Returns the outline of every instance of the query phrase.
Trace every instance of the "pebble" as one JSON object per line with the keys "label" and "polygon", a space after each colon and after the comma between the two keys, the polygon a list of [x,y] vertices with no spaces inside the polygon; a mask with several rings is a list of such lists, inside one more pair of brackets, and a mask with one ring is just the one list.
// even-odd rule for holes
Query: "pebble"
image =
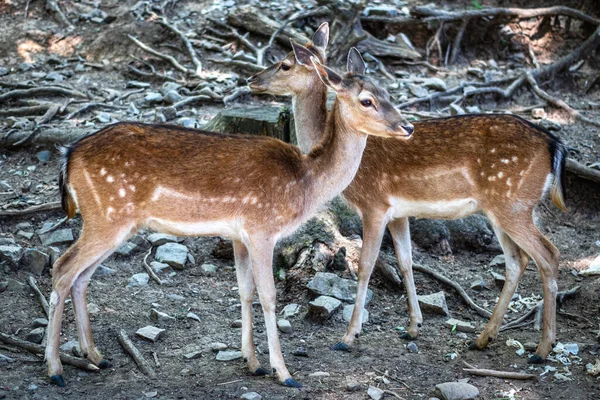
{"label": "pebble", "polygon": [[461,382],[448,382],[436,385],[436,393],[441,399],[446,400],[467,400],[476,398],[479,394],[479,390],[474,386],[470,384]]}
{"label": "pebble", "polygon": [[427,89],[423,87],[413,83],[414,84],[409,84],[408,87],[410,93],[417,97],[424,97],[428,95],[428,91]]}
{"label": "pebble", "polygon": [[18,231],[16,235],[20,237],[24,238],[28,240],[30,240],[33,238],[34,234],[33,232],[28,232],[20,230],[21,231]]}
{"label": "pebble", "polygon": [[98,266],[92,277],[95,278],[112,275],[116,273],[118,271],[117,270],[107,267],[103,265],[99,265],[101,266]]}
{"label": "pebble", "polygon": [[48,325],[48,320],[45,318],[38,318],[34,320],[32,324],[33,328],[44,327]]}
{"label": "pebble", "polygon": [[490,267],[494,267],[505,268],[505,258],[504,254],[500,254],[502,255],[498,255],[493,258],[489,265]]}
{"label": "pebble", "polygon": [[295,303],[290,303],[284,307],[280,314],[281,314],[284,319],[287,319],[294,316],[298,314],[300,310],[300,305]]}
{"label": "pebble", "polygon": [[81,351],[78,340],[71,340],[67,342],[60,346],[60,350],[66,353],[71,354],[79,354],[82,352]]}
{"label": "pebble", "polygon": [[16,360],[12,358],[4,355],[2,354],[0,354],[0,365],[5,364],[14,363],[15,361]]}
{"label": "pebble", "polygon": [[162,323],[175,321],[175,318],[169,315],[154,308],[152,308],[150,314],[150,318],[155,321],[160,322]]}
{"label": "pebble", "polygon": [[45,75],[44,79],[46,80],[50,80],[56,82],[61,82],[65,80],[66,78],[65,76],[60,73],[56,72],[57,71],[53,71]]}
{"label": "pebble", "polygon": [[262,396],[256,392],[246,392],[240,396],[240,400],[261,400],[262,398]]}
{"label": "pebble", "polygon": [[[183,100],[184,98],[177,91],[173,90],[170,90],[164,97],[164,101],[168,104],[174,104]],[[171,119],[176,118],[177,114],[175,109],[175,117]]]}
{"label": "pebble", "polygon": [[163,272],[168,272],[172,271],[172,270],[169,264],[163,263],[157,261],[153,261],[149,263],[151,268],[156,274]]}
{"label": "pebble", "polygon": [[367,393],[370,398],[374,400],[378,400],[382,399],[384,395],[384,391],[374,386],[369,386]]}
{"label": "pebble", "polygon": [[30,287],[26,284],[16,280],[12,279],[8,279],[6,283],[6,290],[13,293],[26,293],[30,291]]}
{"label": "pebble", "polygon": [[39,327],[32,330],[27,334],[26,339],[27,341],[39,344],[42,342],[44,336],[45,328],[41,327]]}
{"label": "pebble", "polygon": [[187,128],[196,128],[197,126],[197,120],[193,118],[192,118],[184,117],[186,118],[181,118],[177,120],[177,124]]}
{"label": "pebble", "polygon": [[17,265],[19,259],[21,254],[22,248],[21,246],[14,244],[7,244],[5,245],[0,245],[0,261],[7,261],[12,264]]}
{"label": "pebble", "polygon": [[449,329],[454,329],[455,326],[457,331],[464,332],[472,333],[475,332],[475,327],[470,324],[470,323],[456,319],[452,318],[451,318],[444,322],[445,326],[451,328]]}
{"label": "pebble", "polygon": [[216,356],[216,360],[221,361],[230,361],[242,358],[243,356],[241,351],[233,350],[223,350],[218,352]]}
{"label": "pebble", "polygon": [[195,351],[185,354],[184,357],[189,360],[192,359],[197,359],[201,357],[202,356],[202,352],[198,350],[196,351]]}
{"label": "pebble", "polygon": [[32,248],[25,250],[22,256],[19,263],[21,267],[37,275],[41,275],[46,267],[49,266],[50,258],[47,254],[40,251]]}
{"label": "pebble", "polygon": [[126,87],[129,88],[147,88],[151,87],[151,84],[146,82],[134,81],[129,81],[126,83]]}
{"label": "pebble", "polygon": [[30,70],[35,67],[33,65],[33,64],[25,62],[24,62],[20,64],[19,65],[19,70],[22,70],[20,71],[25,72]]}
{"label": "pebble", "polygon": [[[357,284],[355,281],[341,278],[334,273],[322,272],[318,272],[308,284],[307,287],[312,293],[318,296],[326,296],[333,297],[340,300],[353,303],[355,300]],[[368,304],[372,297],[373,293],[370,289],[367,289],[366,304]]]}
{"label": "pebble", "polygon": [[471,284],[470,289],[477,290],[479,291],[487,288],[487,282],[482,278],[478,277],[478,279]]}
{"label": "pebble", "polygon": [[178,242],[178,238],[176,236],[168,234],[162,233],[151,233],[147,238],[147,239],[151,244],[153,247],[157,247],[162,245],[166,243],[176,243]]}
{"label": "pebble", "polygon": [[94,303],[89,303],[87,307],[88,313],[93,315],[99,313],[100,311],[99,307]]}
{"label": "pebble", "polygon": [[227,349],[229,347],[224,343],[218,342],[214,342],[209,345],[210,350],[214,352],[219,352]]}
{"label": "pebble", "polygon": [[308,375],[310,377],[318,377],[316,378],[325,377],[329,377],[330,375],[330,373],[329,372],[321,371],[317,371]]}
{"label": "pebble", "polygon": [[313,301],[309,302],[309,308],[308,313],[312,318],[319,319],[328,319],[340,308],[342,303],[337,299],[332,297],[326,296],[320,296]]}
{"label": "pebble", "polygon": [[187,256],[189,252],[188,248],[182,244],[176,243],[165,243],[157,248],[155,258],[157,261],[165,263],[176,269],[183,269],[187,260]]}
{"label": "pebble", "polygon": [[545,119],[543,119],[537,123],[543,128],[550,131],[559,131],[562,129],[562,125],[559,123],[551,120]]}
{"label": "pebble", "polygon": [[186,315],[187,318],[195,320],[198,322],[201,322],[200,317],[196,314],[192,312],[188,312]]}
{"label": "pebble", "polygon": [[292,328],[291,324],[288,320],[282,319],[281,319],[277,321],[277,323],[278,329],[283,333],[288,333],[288,334],[292,333]]}
{"label": "pebble", "polygon": [[418,300],[420,307],[422,311],[427,312],[434,314],[449,316],[449,312],[447,306],[444,292],[440,291],[429,295],[424,295],[418,296]]}
{"label": "pebble", "polygon": [[503,287],[505,282],[505,276],[500,274],[493,271],[490,271],[491,274],[494,280],[495,284],[501,287]]}
{"label": "pebble", "polygon": [[430,78],[425,80],[422,84],[424,87],[438,91],[443,91],[447,90],[447,86],[445,82],[442,79],[438,78]]}
{"label": "pebble", "polygon": [[347,382],[345,387],[347,391],[352,392],[353,392],[357,391],[361,389],[361,384],[358,382],[353,380]]}
{"label": "pebble", "polygon": [[202,272],[206,275],[213,275],[217,272],[218,268],[216,265],[208,263],[206,263],[200,266]]}
{"label": "pebble", "polygon": [[160,93],[154,92],[148,92],[145,97],[144,100],[145,102],[150,103],[156,103],[161,102],[163,101],[163,97]]}
{"label": "pebble", "polygon": [[0,76],[4,76],[8,74],[9,72],[9,70],[8,69],[4,67],[0,67]]}
{"label": "pebble", "polygon": [[233,328],[241,328],[242,326],[242,320],[240,319],[233,321],[230,326]]}
{"label": "pebble", "polygon": [[71,244],[74,240],[72,230],[67,228],[68,229],[61,229],[39,235],[41,242],[43,246],[58,246]]}
{"label": "pebble", "polygon": [[169,92],[181,88],[181,85],[175,82],[165,82],[162,86],[160,90],[160,92],[163,96],[167,94]]}
{"label": "pebble", "polygon": [[100,112],[95,115],[95,118],[98,122],[103,123],[107,123],[111,122],[112,118],[112,116],[110,113],[104,112]]}
{"label": "pebble", "polygon": [[41,162],[47,162],[50,160],[51,156],[51,152],[48,150],[41,150],[43,151],[39,151],[36,155],[36,158]]}
{"label": "pebble", "polygon": [[406,349],[411,353],[418,353],[418,347],[414,342],[410,342],[406,345]]}
{"label": "pebble", "polygon": [[145,339],[150,341],[155,342],[162,337],[163,337],[166,331],[165,329],[161,329],[153,326],[146,326],[146,327],[138,329],[135,334]]}
{"label": "pebble", "polygon": [[305,347],[301,346],[292,352],[293,355],[301,357],[308,357],[308,353]]}
{"label": "pebble", "polygon": [[484,74],[483,70],[480,68],[469,67],[467,70],[467,74],[473,75],[479,78],[483,78]]}
{"label": "pebble", "polygon": [[148,284],[150,278],[148,274],[146,273],[137,273],[132,276],[129,280],[127,287],[129,287],[144,286]]}
{"label": "pebble", "polygon": [[185,301],[185,297],[177,294],[169,294],[168,293],[167,298],[173,301],[177,301],[180,302]]}
{"label": "pebble", "polygon": [[[349,323],[351,319],[353,311],[354,311],[354,304],[344,305],[342,312],[342,316],[344,321]],[[369,312],[365,309],[363,309],[362,318],[362,322],[363,324],[368,322],[369,318]]]}
{"label": "pebble", "polygon": [[537,343],[531,342],[527,342],[523,344],[524,349],[529,352],[535,352],[537,349]]}

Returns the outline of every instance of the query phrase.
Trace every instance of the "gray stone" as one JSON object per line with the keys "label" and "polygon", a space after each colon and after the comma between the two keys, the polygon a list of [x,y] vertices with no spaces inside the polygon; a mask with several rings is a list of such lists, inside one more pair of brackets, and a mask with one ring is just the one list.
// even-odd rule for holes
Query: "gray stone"
{"label": "gray stone", "polygon": [[442,79],[438,78],[430,78],[425,80],[422,84],[424,87],[438,91],[444,91],[448,88],[446,84]]}
{"label": "gray stone", "polygon": [[178,115],[177,113],[177,109],[174,107],[164,107],[160,109],[160,110],[165,120],[166,121],[170,121],[176,119]]}
{"label": "gray stone", "polygon": [[43,78],[46,80],[50,80],[56,82],[60,82],[65,80],[66,79],[64,75],[55,71],[53,71],[49,73]]}
{"label": "gray stone", "polygon": [[424,97],[428,95],[428,90],[423,87],[416,84],[409,84],[408,88],[410,93],[417,97]]}
{"label": "gray stone", "polygon": [[161,329],[153,326],[146,326],[146,327],[138,329],[135,334],[145,339],[150,341],[155,342],[162,337],[163,337],[166,331],[165,329]]}
{"label": "gray stone", "polygon": [[22,72],[26,72],[34,68],[34,65],[30,63],[24,62],[18,65],[20,66],[18,67]]}
{"label": "gray stone", "polygon": [[21,254],[22,247],[18,245],[14,244],[7,244],[5,245],[0,245],[0,261],[6,261],[13,265],[17,265],[19,259]]}
{"label": "gray stone", "polygon": [[233,321],[230,326],[233,328],[241,328],[242,326],[242,320],[240,319]]}
{"label": "gray stone", "polygon": [[153,247],[157,247],[162,245],[166,243],[176,243],[178,242],[178,238],[176,236],[168,234],[162,233],[153,233],[149,235],[148,235],[147,239],[151,244]]}
{"label": "gray stone", "polygon": [[48,320],[45,318],[38,318],[33,321],[32,326],[33,328],[44,327],[48,325]]}
{"label": "gray stone", "polygon": [[80,346],[78,340],[72,340],[67,342],[60,346],[60,350],[68,354],[80,354],[81,352]]}
{"label": "gray stone", "polygon": [[500,254],[502,255],[498,255],[493,258],[489,265],[491,267],[505,268],[505,258],[504,254]]}
{"label": "gray stone", "polygon": [[526,351],[531,352],[535,352],[537,349],[537,343],[533,342],[527,342],[523,344],[523,347]]}
{"label": "gray stone", "polygon": [[201,358],[200,357],[202,356],[202,352],[199,350],[195,350],[197,351],[194,351],[184,354],[184,358],[188,360]]}
{"label": "gray stone", "polygon": [[352,380],[347,382],[345,387],[347,391],[352,392],[353,392],[357,391],[361,389],[361,384],[358,382],[354,380]]}
{"label": "gray stone", "polygon": [[478,279],[473,282],[470,287],[470,289],[477,290],[479,291],[484,289],[488,288],[487,281],[482,278],[478,277]]}
{"label": "gray stone", "polygon": [[8,290],[8,283],[7,281],[3,281],[1,282],[0,283],[0,293],[4,292]]}
{"label": "gray stone", "polygon": [[157,261],[165,263],[176,269],[183,269],[187,260],[187,256],[189,252],[188,248],[182,244],[176,243],[165,243],[157,248],[155,257]]}
{"label": "gray stone", "polygon": [[49,246],[45,248],[45,252],[49,255],[50,259],[50,265],[54,265],[54,264],[60,256],[61,254],[60,250],[57,247]]}
{"label": "gray stone", "polygon": [[505,282],[505,276],[501,274],[497,273],[493,271],[490,271],[496,285],[503,287],[503,286]]}
{"label": "gray stone", "polygon": [[451,115],[460,115],[465,114],[465,111],[459,105],[455,104],[450,104],[449,108],[450,114]]}
{"label": "gray stone", "polygon": [[418,347],[414,342],[410,342],[406,345],[406,349],[411,353],[418,353]]}
{"label": "gray stone", "polygon": [[305,347],[304,346],[300,346],[292,352],[293,355],[301,357],[308,357],[308,353]]}
{"label": "gray stone", "polygon": [[464,332],[472,333],[476,331],[474,326],[467,322],[452,318],[451,318],[444,322],[445,326],[451,328],[449,329],[454,329],[455,326],[457,331]]}
{"label": "gray stone", "polygon": [[288,334],[292,333],[292,328],[291,324],[288,320],[282,319],[281,319],[277,321],[277,326],[280,331],[284,333],[288,333]]}
{"label": "gray stone", "polygon": [[0,237],[0,246],[7,245],[15,245],[16,243],[14,239],[9,237]]}
{"label": "gray stone", "polygon": [[[170,90],[164,97],[164,101],[168,104],[174,104],[179,102],[183,100],[184,98],[177,91],[173,90]],[[176,114],[175,112],[175,116],[176,118]]]}
{"label": "gray stone", "polygon": [[36,249],[26,249],[21,258],[19,263],[21,267],[37,275],[41,275],[46,267],[49,266],[50,257],[46,254]]}
{"label": "gray stone", "polygon": [[221,361],[230,361],[242,358],[243,356],[241,351],[233,350],[223,350],[218,352],[216,356],[216,360]]}
{"label": "gray stone", "polygon": [[169,315],[154,308],[152,308],[150,314],[150,318],[154,321],[163,323],[167,322],[166,323],[175,321],[175,318],[170,316]]}
{"label": "gray stone", "polygon": [[470,113],[474,114],[481,113],[481,109],[477,106],[467,106],[465,107],[467,112]]}
{"label": "gray stone", "polygon": [[317,371],[308,375],[310,377],[322,378],[323,377],[329,377],[330,375],[330,373],[329,372],[321,371]]}
{"label": "gray stone", "polygon": [[8,69],[4,67],[0,67],[0,76],[4,76],[8,74],[9,72],[9,70]]}
{"label": "gray stone", "polygon": [[34,234],[33,232],[29,232],[21,230],[19,230],[16,234],[16,235],[25,239],[30,240],[33,238]]}
{"label": "gray stone", "polygon": [[370,398],[374,400],[378,400],[382,399],[384,395],[384,391],[381,389],[374,386],[369,386],[367,393]]}
{"label": "gray stone", "polygon": [[39,344],[42,342],[44,336],[45,328],[41,327],[39,327],[34,329],[27,334],[26,339],[27,341]]}
{"label": "gray stone", "polygon": [[228,347],[225,343],[215,342],[209,345],[210,350],[214,352],[219,352],[227,349]]}
{"label": "gray stone", "polygon": [[50,160],[51,156],[51,152],[48,150],[41,150],[43,151],[39,151],[36,155],[36,158],[41,162],[47,162]]}
{"label": "gray stone", "polygon": [[163,96],[167,94],[169,92],[175,90],[177,90],[182,87],[181,86],[180,84],[173,82],[165,82],[162,86],[160,90],[160,92]]}
{"label": "gray stone", "polygon": [[97,114],[96,112],[95,118],[98,122],[103,123],[110,123],[112,119],[112,115],[110,113],[104,112],[98,112]]}
{"label": "gray stone", "polygon": [[88,313],[92,315],[100,312],[100,308],[94,303],[89,303],[87,306]]}
{"label": "gray stone", "polygon": [[26,284],[16,280],[12,279],[8,279],[6,283],[6,290],[13,293],[27,293],[30,291],[30,287]]}
{"label": "gray stone", "polygon": [[240,396],[240,400],[261,400],[262,398],[262,396],[256,392],[246,392]]}
{"label": "gray stone", "polygon": [[550,131],[559,131],[562,129],[562,125],[559,123],[551,120],[545,119],[543,119],[537,123],[543,128]]}
{"label": "gray stone", "polygon": [[[342,316],[344,321],[349,323],[351,319],[353,311],[354,311],[354,304],[344,305],[342,312]],[[363,309],[362,320],[363,325],[364,323],[368,322],[369,316],[369,312],[365,309]]]}
{"label": "gray stone", "polygon": [[300,310],[300,305],[295,303],[291,303],[291,304],[286,305],[280,313],[284,319],[287,319],[294,316],[298,314]]}
{"label": "gray stone", "polygon": [[117,272],[117,270],[107,267],[103,265],[99,265],[96,270],[92,276],[92,278],[96,278],[113,275]]}
{"label": "gray stone", "polygon": [[480,68],[469,67],[467,70],[467,74],[473,75],[479,78],[483,78],[484,74],[484,71]]}
{"label": "gray stone", "polygon": [[168,293],[167,298],[173,301],[176,301],[181,302],[185,301],[185,297],[177,294],[169,294]]}
{"label": "gray stone", "polygon": [[446,400],[462,400],[475,399],[479,394],[479,390],[474,386],[470,384],[461,382],[448,382],[436,385],[436,393],[441,399]]}
{"label": "gray stone", "polygon": [[217,272],[218,268],[216,265],[207,263],[200,266],[201,269],[205,275],[213,275]]}
{"label": "gray stone", "polygon": [[193,118],[185,117],[177,120],[177,124],[187,128],[196,128],[197,126],[197,120]]}
{"label": "gray stone", "polygon": [[152,261],[151,263],[150,261],[150,266],[155,273],[157,274],[163,272],[171,272],[172,270],[169,264],[163,263],[156,261]]}
{"label": "gray stone", "polygon": [[187,318],[195,320],[198,322],[201,322],[200,317],[196,314],[192,312],[188,312],[186,315]]}
{"label": "gray stone", "polygon": [[340,307],[342,303],[338,299],[328,296],[320,296],[313,301],[309,302],[309,308],[308,313],[312,318],[319,319],[329,319]]}
{"label": "gray stone", "polygon": [[160,93],[154,92],[151,92],[147,93],[144,99],[146,103],[156,103],[161,102],[163,101],[163,97]]}
{"label": "gray stone", "polygon": [[420,307],[423,312],[427,312],[440,315],[449,316],[449,313],[446,302],[444,292],[440,291],[429,295],[424,295],[418,296],[418,300]]}
{"label": "gray stone", "polygon": [[[307,288],[314,294],[320,296],[327,296],[336,298],[340,300],[353,303],[355,301],[357,282],[347,279],[343,279],[332,273],[318,272],[312,280],[308,283]],[[367,289],[366,304],[368,304],[372,297],[372,290]]]}
{"label": "gray stone", "polygon": [[15,361],[14,359],[9,357],[2,354],[0,354],[0,365],[8,364],[10,363],[14,363]]}
{"label": "gray stone", "polygon": [[146,286],[149,282],[149,275],[146,273],[137,273],[130,277],[127,287]]}
{"label": "gray stone", "polygon": [[43,246],[58,246],[71,244],[74,240],[73,234],[71,229],[67,228],[65,229],[61,229],[39,235],[41,242]]}
{"label": "gray stone", "polygon": [[117,254],[123,256],[128,256],[136,254],[147,251],[151,246],[149,242],[139,234],[136,234],[127,242],[119,247],[115,252]]}

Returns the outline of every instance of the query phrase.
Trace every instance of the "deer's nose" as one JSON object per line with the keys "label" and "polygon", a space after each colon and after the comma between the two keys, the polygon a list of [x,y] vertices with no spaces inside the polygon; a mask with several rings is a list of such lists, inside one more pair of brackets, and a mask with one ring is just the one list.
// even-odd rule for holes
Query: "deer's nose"
{"label": "deer's nose", "polygon": [[411,135],[414,131],[414,126],[411,124],[407,124],[402,126],[402,128],[406,131],[408,135]]}
{"label": "deer's nose", "polygon": [[250,84],[255,81],[255,76],[250,76],[252,77],[247,78],[246,83],[249,84]]}

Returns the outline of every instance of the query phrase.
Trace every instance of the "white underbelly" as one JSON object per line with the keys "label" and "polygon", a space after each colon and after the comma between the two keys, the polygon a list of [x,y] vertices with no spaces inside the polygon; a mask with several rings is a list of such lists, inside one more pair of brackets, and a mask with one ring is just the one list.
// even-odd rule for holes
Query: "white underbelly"
{"label": "white underbelly", "polygon": [[202,222],[191,222],[173,221],[157,218],[152,218],[147,221],[146,225],[150,228],[154,230],[179,236],[222,236],[238,240],[243,239],[246,235],[240,220],[226,220]]}
{"label": "white underbelly", "polygon": [[455,219],[462,218],[475,213],[479,210],[479,206],[476,200],[471,198],[435,201],[417,201],[394,197],[390,197],[390,202],[392,207],[388,214],[393,218],[412,217],[438,219]]}

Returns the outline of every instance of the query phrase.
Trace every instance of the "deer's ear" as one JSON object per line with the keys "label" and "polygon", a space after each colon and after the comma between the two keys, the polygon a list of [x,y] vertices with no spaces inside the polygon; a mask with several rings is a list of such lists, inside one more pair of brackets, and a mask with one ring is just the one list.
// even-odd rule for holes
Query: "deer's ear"
{"label": "deer's ear", "polygon": [[329,38],[329,26],[327,22],[323,22],[315,32],[312,39],[313,44],[320,50],[325,53]]}
{"label": "deer's ear", "polygon": [[366,65],[363,59],[358,50],[353,46],[348,53],[347,64],[347,71],[353,74],[364,75],[366,69]]}
{"label": "deer's ear", "polygon": [[311,60],[320,78],[324,84],[336,91],[336,92],[340,90],[342,81],[342,77],[334,71],[327,67],[323,65],[313,56]]}
{"label": "deer's ear", "polygon": [[312,64],[310,60],[315,55],[311,52],[305,47],[297,43],[293,40],[290,40],[294,54],[298,64],[311,66]]}

